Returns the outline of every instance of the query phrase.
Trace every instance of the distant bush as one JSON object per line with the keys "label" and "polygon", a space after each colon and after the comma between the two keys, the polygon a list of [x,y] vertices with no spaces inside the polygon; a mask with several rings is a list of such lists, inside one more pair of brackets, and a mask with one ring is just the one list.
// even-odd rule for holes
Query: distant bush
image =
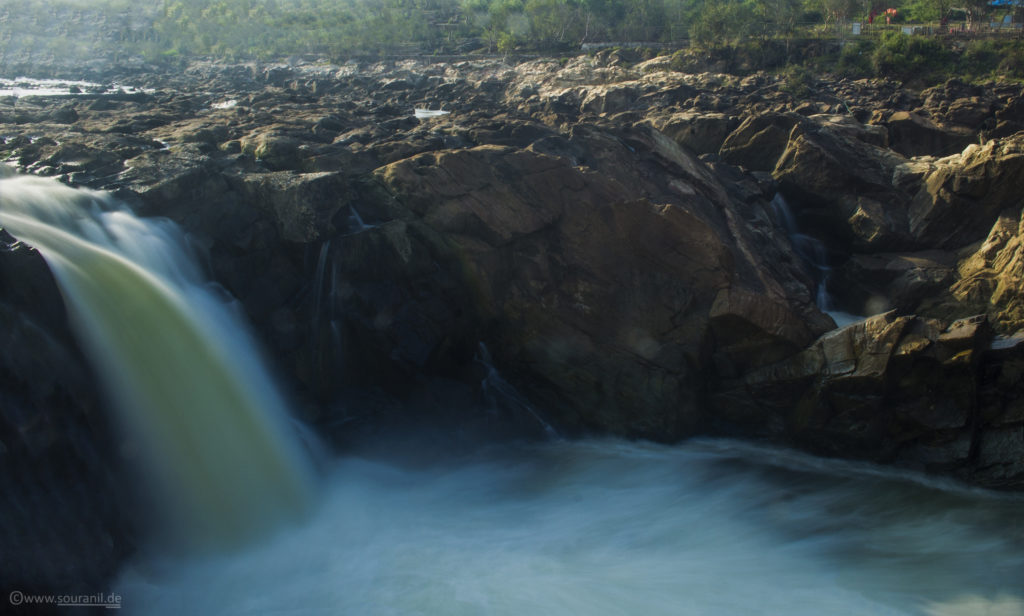
{"label": "distant bush", "polygon": [[969,43],[960,58],[959,67],[959,75],[966,79],[984,79],[999,78],[1024,79],[1024,43],[1017,41],[976,40]]}
{"label": "distant bush", "polygon": [[874,45],[869,39],[861,39],[844,46],[839,53],[831,70],[841,77],[861,78],[872,75],[874,70],[872,64]]}
{"label": "distant bush", "polygon": [[790,61],[789,46],[782,41],[775,39],[752,38],[745,41],[737,47],[736,54],[737,64],[749,70],[773,70],[784,66]]}
{"label": "distant bush", "polygon": [[816,81],[815,77],[811,70],[802,65],[796,64],[789,64],[781,73],[784,83],[781,89],[787,92],[797,99],[805,98],[811,94]]}
{"label": "distant bush", "polygon": [[984,40],[976,40],[969,43],[960,58],[960,67],[966,76],[979,76],[991,74],[1002,60],[1004,46],[1000,41]]}
{"label": "distant bush", "polygon": [[871,57],[871,65],[875,75],[928,84],[943,80],[955,65],[953,52],[948,49],[938,40],[921,36],[903,34],[898,32],[891,32],[884,35],[874,50]]}
{"label": "distant bush", "polygon": [[1003,58],[997,67],[996,71],[999,76],[1017,79],[1024,79],[1024,45],[1018,42],[1016,42],[1006,50]]}
{"label": "distant bush", "polygon": [[753,33],[757,18],[753,8],[750,4],[738,2],[722,2],[707,5],[690,28],[689,34],[693,42],[700,47],[708,49],[723,48],[733,48]]}

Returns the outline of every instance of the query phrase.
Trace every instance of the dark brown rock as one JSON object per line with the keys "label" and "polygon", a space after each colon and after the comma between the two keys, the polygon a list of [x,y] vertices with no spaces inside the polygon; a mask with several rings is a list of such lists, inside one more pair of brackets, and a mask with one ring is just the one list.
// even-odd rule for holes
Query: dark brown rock
{"label": "dark brown rock", "polygon": [[795,114],[773,114],[748,116],[726,139],[720,149],[719,153],[723,161],[757,171],[772,171],[786,149],[793,127],[800,123],[802,116]]}
{"label": "dark brown rock", "polygon": [[889,131],[889,142],[892,149],[906,156],[918,156],[923,155],[946,156],[960,151],[976,139],[971,132],[964,130],[959,131],[942,127],[917,114],[904,111],[899,111],[890,115],[886,123]]}
{"label": "dark brown rock", "polygon": [[797,440],[802,446],[830,455],[859,457],[956,475],[992,487],[1016,486],[1024,476],[1024,469],[1016,462],[1024,449],[1024,443],[1015,431],[1024,427],[1019,407],[1007,403],[1006,393],[1019,389],[1024,345],[1010,341],[994,343],[984,315],[961,320],[945,328],[936,320],[886,313],[826,334],[804,352],[770,366],[747,372],[738,390],[736,383],[712,399],[737,401],[749,394],[748,414],[759,412],[770,416],[745,425],[756,432]]}
{"label": "dark brown rock", "polygon": [[857,139],[851,139],[826,126],[803,125],[795,127],[773,172],[787,198],[801,210],[807,210],[805,217],[822,231],[855,249],[880,250],[892,249],[909,244],[906,214],[906,196],[893,187],[892,179],[896,168],[905,161],[892,152]]}
{"label": "dark brown rock", "polygon": [[[490,147],[421,156],[387,166],[378,172],[381,183],[417,216],[455,252],[479,297],[477,310],[495,333],[494,358],[518,376],[524,389],[568,425],[657,438],[693,431],[701,412],[698,397],[705,353],[714,348],[745,368],[796,351],[812,332],[770,277],[743,252],[737,252],[716,213],[705,208],[712,203],[731,208],[722,188],[693,182],[711,179],[693,159],[677,160],[701,175],[684,181],[689,189],[673,203],[657,204],[635,198],[632,191],[608,177],[573,169],[561,159]],[[742,340],[735,336],[740,330],[754,334]],[[676,149],[665,156],[686,156]]]}
{"label": "dark brown rock", "polygon": [[708,113],[702,114],[690,112],[683,112],[655,120],[653,124],[656,128],[695,154],[718,153],[729,134],[737,127],[738,119],[724,114],[716,113]]}

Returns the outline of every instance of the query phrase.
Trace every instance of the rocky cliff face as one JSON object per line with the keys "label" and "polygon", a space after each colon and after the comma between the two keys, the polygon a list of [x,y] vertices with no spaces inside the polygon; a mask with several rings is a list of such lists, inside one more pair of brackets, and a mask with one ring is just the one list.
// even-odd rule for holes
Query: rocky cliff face
{"label": "rocky cliff face", "polygon": [[[820,82],[807,100],[793,100],[775,77],[675,73],[662,58],[631,66],[613,52],[566,61],[538,60],[511,67],[494,61],[326,66],[192,66],[184,75],[147,75],[150,91],[0,100],[0,155],[19,170],[112,191],[144,215],[167,216],[185,227],[210,275],[239,299],[296,399],[299,413],[341,448],[405,426],[452,435],[538,435],[550,424],[561,433],[607,433],[669,441],[704,432],[766,437],[828,455],[856,457],[947,473],[990,487],[1024,487],[1024,416],[1020,411],[1020,202],[1021,90],[1007,85],[976,90],[954,82],[918,94],[881,81]],[[110,484],[119,442],[97,414],[98,401],[64,320],[58,297],[37,255],[8,239],[0,258],[0,302],[8,327],[0,392],[5,401],[2,457],[50,473],[85,459],[86,485],[97,486],[98,529],[121,524]],[[841,329],[815,304],[823,266],[836,308],[872,318]],[[812,236],[824,241],[824,254],[813,264],[800,244]],[[790,218],[771,203],[780,188],[794,208]],[[412,108],[444,108],[449,114],[417,120]],[[46,448],[33,445],[40,421],[51,426]],[[125,541],[112,539],[105,549],[113,563]],[[100,454],[64,447],[79,440]]]}

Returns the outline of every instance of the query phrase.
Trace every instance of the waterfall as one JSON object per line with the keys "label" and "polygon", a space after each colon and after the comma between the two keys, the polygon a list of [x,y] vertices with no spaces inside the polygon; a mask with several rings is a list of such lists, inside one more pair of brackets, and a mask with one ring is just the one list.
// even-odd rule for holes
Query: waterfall
{"label": "waterfall", "polygon": [[351,230],[350,233],[358,233],[372,228],[376,225],[367,225],[353,205],[348,208],[350,213],[349,218],[349,226]]}
{"label": "waterfall", "polygon": [[832,308],[831,299],[827,291],[827,284],[831,271],[827,257],[827,252],[823,243],[816,238],[800,232],[794,215],[788,203],[781,193],[776,193],[771,202],[771,207],[777,223],[783,228],[790,240],[797,255],[815,271],[817,287],[816,296],[817,304],[820,310],[827,311]]}
{"label": "waterfall", "polygon": [[73,189],[43,178],[17,177],[0,180],[0,223],[10,234],[41,251],[62,292],[75,331],[115,411],[126,438],[142,456],[140,473],[154,488],[154,509],[163,515],[172,539],[187,548],[202,550],[236,546],[305,511],[313,498],[312,468],[287,413],[286,406],[244,325],[190,258],[181,232],[169,221],[139,219],[105,193]]}
{"label": "waterfall", "polygon": [[816,304],[819,310],[831,316],[839,327],[865,318],[860,316],[838,311],[831,296],[828,292],[828,285],[832,271],[829,264],[827,250],[824,244],[818,239],[800,231],[791,208],[781,193],[776,193],[771,202],[771,209],[777,224],[785,231],[797,255],[812,269],[817,287],[815,294]]}
{"label": "waterfall", "polygon": [[560,438],[558,433],[525,398],[518,390],[504,379],[494,365],[492,355],[484,343],[480,342],[475,360],[487,370],[486,375],[481,382],[481,392],[487,405],[488,412],[498,413],[500,407],[507,407],[520,414],[533,420],[540,428],[544,436],[549,439],[556,439]]}

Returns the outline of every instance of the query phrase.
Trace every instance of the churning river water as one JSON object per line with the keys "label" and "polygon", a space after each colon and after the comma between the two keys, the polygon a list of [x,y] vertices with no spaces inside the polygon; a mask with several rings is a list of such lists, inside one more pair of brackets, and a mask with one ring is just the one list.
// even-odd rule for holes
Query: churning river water
{"label": "churning river water", "polygon": [[694,441],[678,446],[593,440],[496,447],[445,462],[395,463],[369,459],[337,460],[325,481],[319,505],[310,517],[244,552],[192,561],[141,560],[124,572],[118,586],[126,605],[143,607],[146,614],[196,614],[591,615],[883,615],[887,614],[1020,616],[1024,608],[1024,501],[860,464],[817,459],[792,452],[729,441]]}

